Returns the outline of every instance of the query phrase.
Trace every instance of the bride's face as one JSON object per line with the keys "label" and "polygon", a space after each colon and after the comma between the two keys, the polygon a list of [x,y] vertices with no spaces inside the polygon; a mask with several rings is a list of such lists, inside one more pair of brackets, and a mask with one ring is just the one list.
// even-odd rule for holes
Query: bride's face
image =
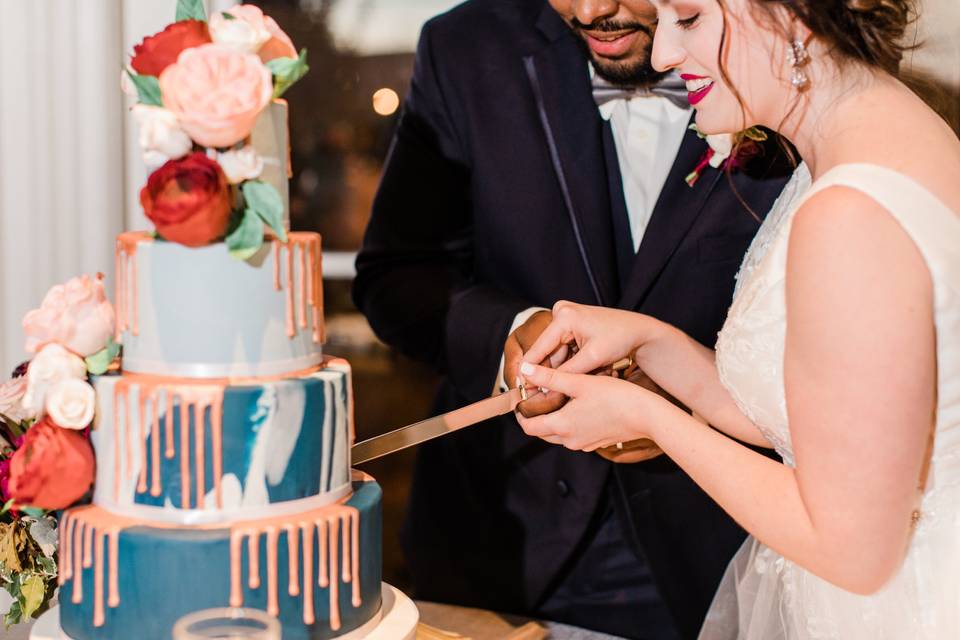
{"label": "bride's face", "polygon": [[753,0],[725,0],[724,7],[716,0],[654,0],[658,13],[658,22],[653,45],[652,64],[658,71],[677,70],[687,83],[688,97],[696,112],[696,122],[700,131],[707,134],[737,132],[756,124],[776,124],[778,112],[782,113],[787,98],[792,95],[791,87],[784,71],[786,40],[771,24],[761,24],[754,16]]}

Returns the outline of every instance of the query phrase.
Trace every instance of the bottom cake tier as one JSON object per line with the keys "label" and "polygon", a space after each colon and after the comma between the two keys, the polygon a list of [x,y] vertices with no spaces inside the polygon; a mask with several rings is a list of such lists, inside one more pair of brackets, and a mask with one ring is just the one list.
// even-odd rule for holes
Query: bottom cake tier
{"label": "bottom cake tier", "polygon": [[356,475],[350,499],[302,513],[216,525],[190,526],[147,523],[117,516],[95,506],[68,510],[61,523],[60,576],[61,628],[74,640],[168,640],[177,619],[196,610],[241,605],[267,611],[281,620],[284,640],[326,640],[356,630],[378,613],[381,605],[381,489],[370,477]]}

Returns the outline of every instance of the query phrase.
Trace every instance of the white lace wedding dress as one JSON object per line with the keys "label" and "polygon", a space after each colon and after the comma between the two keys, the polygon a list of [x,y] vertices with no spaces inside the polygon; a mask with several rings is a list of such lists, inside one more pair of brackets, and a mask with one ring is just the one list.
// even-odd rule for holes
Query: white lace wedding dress
{"label": "white lace wedding dress", "polygon": [[907,556],[897,575],[876,595],[859,596],[835,587],[791,562],[753,538],[749,538],[729,566],[701,631],[700,640],[940,640],[960,638],[960,218],[912,178],[875,165],[850,164],[835,167],[811,185],[810,174],[802,164],[769,214],[743,261],[732,306],[717,343],[717,364],[721,380],[743,412],[756,424],[788,465],[794,465],[783,380],[783,363],[786,317],[784,285],[788,238],[794,213],[805,198],[829,186],[840,185],[860,190],[886,208],[916,243],[930,269],[934,290],[938,375],[938,398],[931,468]]}

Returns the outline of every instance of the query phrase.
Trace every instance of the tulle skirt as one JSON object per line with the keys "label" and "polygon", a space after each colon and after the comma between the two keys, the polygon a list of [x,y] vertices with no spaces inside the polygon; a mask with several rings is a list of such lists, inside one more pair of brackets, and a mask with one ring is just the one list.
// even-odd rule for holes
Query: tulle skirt
{"label": "tulle skirt", "polygon": [[903,564],[897,575],[877,593],[867,596],[856,595],[836,587],[790,562],[753,538],[749,538],[730,563],[706,618],[699,640],[950,640],[960,638],[960,516],[960,491],[954,489],[937,498],[938,507],[926,503]]}

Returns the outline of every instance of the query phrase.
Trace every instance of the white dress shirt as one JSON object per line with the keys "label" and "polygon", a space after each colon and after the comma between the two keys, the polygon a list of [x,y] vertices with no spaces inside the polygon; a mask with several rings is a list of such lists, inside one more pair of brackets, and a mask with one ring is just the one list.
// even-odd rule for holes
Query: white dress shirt
{"label": "white dress shirt", "polygon": [[[634,250],[638,249],[655,206],[680,147],[690,119],[690,109],[680,108],[666,98],[654,95],[611,100],[598,107],[601,117],[610,122],[621,175],[626,206]],[[516,316],[510,330],[510,334],[542,308],[534,307],[523,311]],[[495,389],[505,391],[507,387],[503,378],[504,360],[502,356]],[[590,65],[590,77],[594,75],[594,67]]]}

